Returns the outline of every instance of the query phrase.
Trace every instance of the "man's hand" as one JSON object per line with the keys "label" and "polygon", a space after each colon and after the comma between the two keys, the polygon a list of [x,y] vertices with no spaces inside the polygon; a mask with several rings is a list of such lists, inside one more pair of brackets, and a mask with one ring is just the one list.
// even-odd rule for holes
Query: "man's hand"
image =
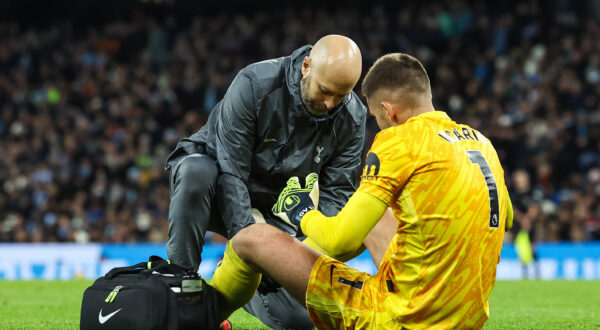
{"label": "man's hand", "polygon": [[306,178],[306,183],[305,188],[301,188],[298,177],[292,177],[287,181],[287,185],[279,195],[277,203],[273,206],[272,211],[274,214],[295,228],[300,232],[300,222],[303,216],[309,211],[317,208],[318,206],[319,193],[318,182],[318,175],[315,173],[310,173]]}

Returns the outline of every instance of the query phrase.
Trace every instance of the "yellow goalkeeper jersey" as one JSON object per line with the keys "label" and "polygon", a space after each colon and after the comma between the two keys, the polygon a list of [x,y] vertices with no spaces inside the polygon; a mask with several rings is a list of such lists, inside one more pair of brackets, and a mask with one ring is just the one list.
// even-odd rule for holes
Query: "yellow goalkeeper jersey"
{"label": "yellow goalkeeper jersey", "polygon": [[453,122],[444,112],[433,111],[412,118],[405,123],[379,132],[368,155],[358,191],[371,194],[389,205],[398,221],[397,231],[381,263],[376,279],[379,283],[379,300],[386,315],[408,328],[449,327],[482,327],[489,315],[488,298],[494,285],[510,202],[504,180],[504,173],[495,150],[488,139],[471,127]]}

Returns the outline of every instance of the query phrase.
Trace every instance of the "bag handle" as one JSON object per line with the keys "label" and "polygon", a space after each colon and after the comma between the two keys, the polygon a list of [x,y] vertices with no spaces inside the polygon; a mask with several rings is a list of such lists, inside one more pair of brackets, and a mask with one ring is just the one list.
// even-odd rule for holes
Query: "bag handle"
{"label": "bag handle", "polygon": [[131,266],[121,267],[117,267],[112,269],[107,273],[104,278],[111,279],[120,274],[129,274],[142,273],[144,272],[150,274],[154,271],[165,268],[171,265],[170,261],[157,256],[151,256],[148,262],[141,262]]}
{"label": "bag handle", "polygon": [[149,268],[150,272],[154,271],[158,271],[160,270],[165,273],[179,274],[188,273],[196,273],[192,268],[188,269],[184,267],[177,264],[172,263],[169,259],[166,260],[158,256],[153,255],[149,259]]}
{"label": "bag handle", "polygon": [[131,266],[121,267],[117,267],[112,269],[107,273],[105,274],[105,278],[110,279],[119,274],[130,273],[137,273],[143,270],[147,267],[147,262],[141,262],[139,263]]}

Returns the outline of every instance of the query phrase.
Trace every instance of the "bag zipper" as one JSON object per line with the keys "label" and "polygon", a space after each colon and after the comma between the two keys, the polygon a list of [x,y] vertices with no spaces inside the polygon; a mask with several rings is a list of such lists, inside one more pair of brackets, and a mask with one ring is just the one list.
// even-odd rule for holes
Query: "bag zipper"
{"label": "bag zipper", "polygon": [[110,303],[112,303],[116,297],[119,292],[119,291],[124,287],[119,285],[119,286],[114,287],[114,288],[109,294],[105,300],[105,302]]}

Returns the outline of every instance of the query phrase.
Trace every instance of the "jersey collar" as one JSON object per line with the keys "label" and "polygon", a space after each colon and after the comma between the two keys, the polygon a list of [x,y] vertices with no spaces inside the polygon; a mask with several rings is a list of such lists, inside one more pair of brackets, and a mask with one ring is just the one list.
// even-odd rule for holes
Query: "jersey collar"
{"label": "jersey collar", "polygon": [[434,111],[430,111],[410,118],[406,123],[408,123],[414,120],[421,119],[446,119],[450,120],[450,119],[446,112],[442,111],[436,111],[438,110]]}

